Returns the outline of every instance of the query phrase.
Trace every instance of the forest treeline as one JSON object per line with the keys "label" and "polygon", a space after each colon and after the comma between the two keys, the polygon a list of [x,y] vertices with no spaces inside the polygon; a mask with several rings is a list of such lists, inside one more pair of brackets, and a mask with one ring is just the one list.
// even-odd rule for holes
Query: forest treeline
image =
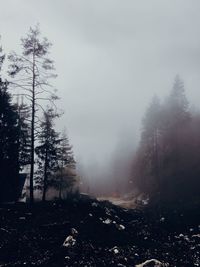
{"label": "forest treeline", "polygon": [[138,188],[140,192],[144,193],[154,203],[158,203],[164,205],[187,203],[199,203],[200,191],[200,113],[191,110],[190,106],[185,94],[184,84],[180,77],[176,76],[173,87],[169,95],[165,101],[161,103],[158,97],[154,96],[147,110],[142,122],[142,127],[141,138],[139,146],[133,162],[133,175],[134,187]]}
{"label": "forest treeline", "polygon": [[[25,179],[28,178],[29,199],[32,204],[34,200],[34,192],[39,191],[43,201],[46,201],[48,189],[52,188],[57,192],[57,196],[60,200],[66,193],[70,191],[76,181],[75,164],[72,148],[65,130],[61,133],[57,131],[55,127],[56,119],[60,117],[63,113],[58,111],[56,104],[58,97],[55,90],[50,81],[51,79],[57,77],[54,73],[54,63],[49,57],[49,51],[51,44],[47,39],[42,37],[38,26],[30,29],[27,35],[21,39],[21,54],[13,52],[6,56],[0,47],[0,202],[7,201],[17,201],[21,195]],[[8,74],[8,78],[3,78],[3,63],[8,59],[8,68],[6,71]]]}
{"label": "forest treeline", "polygon": [[[5,55],[2,48],[0,48],[0,202],[7,201],[15,201],[19,199],[25,179],[28,177],[29,200],[32,204],[34,200],[34,192],[40,192],[41,199],[45,201],[50,188],[55,190],[59,199],[63,198],[73,187],[77,179],[75,168],[76,164],[68,137],[65,131],[61,133],[57,131],[55,125],[56,121],[62,114],[57,107],[56,103],[59,99],[50,79],[56,78],[54,64],[49,55],[51,44],[47,39],[42,37],[38,26],[30,29],[27,35],[21,39],[21,55],[15,52]],[[166,100],[161,103],[158,97],[154,96],[147,110],[142,123],[142,130],[140,143],[134,158],[128,159],[132,166],[131,171],[127,180],[120,171],[120,165],[115,167],[120,176],[128,191],[138,189],[139,193],[142,193],[156,203],[170,204],[194,201],[199,201],[200,185],[200,140],[199,136],[200,130],[200,113],[191,111],[185,92],[183,81],[177,75],[172,89]],[[8,77],[4,79],[3,63],[8,60],[7,69]],[[116,191],[112,187],[112,192]]]}

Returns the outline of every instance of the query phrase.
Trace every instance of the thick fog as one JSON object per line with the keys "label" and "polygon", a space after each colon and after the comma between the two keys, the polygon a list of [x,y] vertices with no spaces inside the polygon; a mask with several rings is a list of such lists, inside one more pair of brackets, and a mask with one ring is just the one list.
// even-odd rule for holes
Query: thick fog
{"label": "thick fog", "polygon": [[[146,1],[140,0],[103,0],[99,1],[87,0],[42,0],[8,0],[0,1],[1,5],[0,27],[1,43],[6,53],[12,50],[19,50],[21,37],[27,33],[29,27],[40,23],[41,33],[53,43],[52,50],[52,57],[55,61],[58,77],[54,83],[58,90],[58,94],[61,98],[59,105],[65,112],[57,126],[61,129],[66,126],[76,157],[82,168],[87,173],[89,169],[93,168],[95,177],[97,170],[104,169],[108,166],[113,166],[116,158],[125,158],[133,152],[139,139],[142,118],[145,110],[151,100],[152,96],[156,94],[164,99],[171,89],[175,75],[179,74],[184,81],[187,97],[192,104],[198,107],[200,96],[199,86],[200,82],[200,37],[199,32],[200,18],[199,14],[200,4],[199,0],[152,0]],[[104,177],[112,176],[109,168],[107,175],[99,174]]]}

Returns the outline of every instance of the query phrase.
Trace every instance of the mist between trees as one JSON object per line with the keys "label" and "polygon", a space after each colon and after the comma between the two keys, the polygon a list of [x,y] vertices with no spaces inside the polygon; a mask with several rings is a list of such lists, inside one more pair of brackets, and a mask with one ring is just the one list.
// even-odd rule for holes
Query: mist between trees
{"label": "mist between trees", "polygon": [[[1,48],[0,61],[0,164],[0,201],[16,201],[21,197],[24,181],[27,180],[28,190],[26,196],[32,204],[35,196],[45,201],[50,195],[62,199],[77,190],[76,184],[81,184],[81,191],[98,195],[108,194],[113,195],[130,193],[136,198],[141,195],[150,199],[152,203],[166,204],[183,203],[194,201],[199,202],[200,174],[200,156],[199,152],[200,146],[200,113],[191,111],[190,107],[185,94],[183,81],[177,75],[168,98],[161,103],[158,97],[154,96],[145,114],[142,124],[141,137],[137,149],[125,149],[121,151],[116,151],[113,162],[108,171],[93,165],[90,169],[90,177],[85,177],[85,172],[79,164],[79,172],[82,180],[80,182],[75,170],[76,166],[71,145],[66,132],[61,133],[56,130],[55,121],[63,114],[57,108],[56,103],[59,99],[54,88],[50,82],[52,78],[56,78],[54,66],[54,62],[49,58],[49,52],[51,45],[47,39],[41,37],[39,26],[30,29],[26,37],[21,39],[21,55],[13,52],[6,56]],[[9,79],[2,79],[2,65],[7,58]],[[107,179],[102,179],[103,175]]]}
{"label": "mist between trees", "polygon": [[[152,204],[166,205],[199,203],[200,183],[200,156],[199,152],[200,146],[200,140],[199,136],[200,130],[200,113],[192,110],[185,94],[184,84],[181,78],[177,75],[172,83],[172,88],[169,92],[168,96],[162,103],[157,95],[153,97],[144,115],[142,122],[140,141],[136,148],[132,148],[127,144],[120,146],[111,160],[110,166],[103,168],[102,173],[97,166],[92,166],[88,169],[91,171],[91,177],[89,181],[90,187],[84,188],[89,192],[93,192],[97,195],[103,195],[117,197],[126,195],[135,199],[149,199]],[[108,178],[107,182],[102,183],[101,178],[105,174]],[[93,183],[92,176],[98,176]]]}

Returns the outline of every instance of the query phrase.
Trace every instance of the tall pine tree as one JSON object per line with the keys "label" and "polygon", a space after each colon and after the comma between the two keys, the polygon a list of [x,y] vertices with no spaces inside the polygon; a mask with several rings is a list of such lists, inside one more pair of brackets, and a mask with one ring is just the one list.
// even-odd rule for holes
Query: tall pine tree
{"label": "tall pine tree", "polygon": [[42,200],[45,201],[46,199],[46,194],[48,189],[52,184],[52,179],[53,173],[55,173],[58,169],[58,146],[60,142],[59,135],[60,134],[56,132],[54,128],[54,120],[57,116],[57,114],[55,114],[51,108],[47,108],[47,109],[43,114],[43,120],[41,121],[40,128],[41,131],[38,136],[39,145],[36,148],[38,167],[36,181],[36,186],[40,189],[42,190]]}
{"label": "tall pine tree", "polygon": [[63,195],[63,192],[72,188],[75,182],[75,176],[76,178],[75,170],[75,166],[76,162],[75,162],[73,154],[72,147],[69,142],[68,135],[67,137],[66,131],[63,131],[60,141],[59,148],[58,158],[59,168],[55,176],[55,178],[54,187],[58,190],[59,194],[59,199],[62,199]]}
{"label": "tall pine tree", "polygon": [[21,91],[20,95],[23,95],[29,102],[31,107],[30,130],[31,143],[30,164],[30,203],[33,203],[34,199],[34,177],[35,155],[36,127],[36,114],[39,109],[42,109],[41,101],[49,101],[52,103],[58,98],[49,83],[49,79],[55,77],[55,75],[53,72],[54,68],[54,64],[52,60],[48,57],[49,51],[51,44],[46,38],[41,38],[40,31],[38,25],[34,28],[30,28],[30,29],[26,37],[21,39],[22,41],[22,54],[12,53],[8,57],[10,61],[9,70],[9,74],[12,78],[17,77],[12,83],[13,86],[19,88]]}
{"label": "tall pine tree", "polygon": [[18,141],[19,137],[18,126],[18,115],[15,107],[11,102],[11,97],[8,91],[8,83],[0,78],[0,174],[1,172],[0,181],[0,201],[17,200],[18,194],[19,182],[19,178],[18,173],[19,175],[18,154]]}

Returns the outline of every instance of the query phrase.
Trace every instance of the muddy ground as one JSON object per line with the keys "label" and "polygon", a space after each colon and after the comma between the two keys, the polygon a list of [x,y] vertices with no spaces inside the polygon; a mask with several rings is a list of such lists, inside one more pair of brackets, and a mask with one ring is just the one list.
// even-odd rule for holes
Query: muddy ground
{"label": "muddy ground", "polygon": [[102,202],[82,196],[80,199],[73,199],[63,202],[38,203],[30,210],[29,206],[23,203],[0,205],[0,267],[7,266],[11,267],[18,266],[41,266],[92,267],[132,267],[145,261],[154,258],[166,265],[162,266],[176,266],[185,267],[200,266],[200,215],[198,207],[182,212],[176,210],[163,212],[154,209],[136,210],[128,210],[114,205],[106,201]]}

